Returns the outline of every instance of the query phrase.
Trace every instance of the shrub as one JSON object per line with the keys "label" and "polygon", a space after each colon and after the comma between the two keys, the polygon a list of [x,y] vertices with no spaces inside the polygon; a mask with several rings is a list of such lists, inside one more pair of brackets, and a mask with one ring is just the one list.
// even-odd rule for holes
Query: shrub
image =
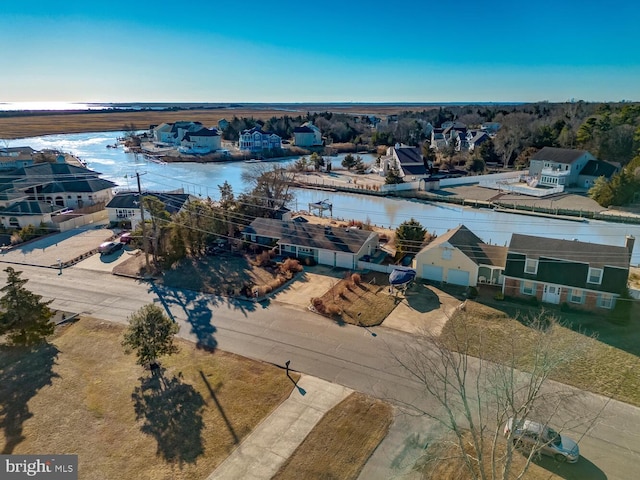
{"label": "shrub", "polygon": [[318,313],[325,313],[326,309],[326,308],[322,299],[320,298],[314,297],[316,298],[312,298],[312,304],[315,309]]}
{"label": "shrub", "polygon": [[332,316],[336,315],[340,315],[342,313],[342,309],[337,305],[334,303],[329,303],[326,307],[326,313]]}
{"label": "shrub", "polygon": [[280,270],[283,272],[297,273],[303,270],[303,268],[299,261],[295,259],[289,258],[284,261],[280,267]]}
{"label": "shrub", "polygon": [[315,266],[317,263],[313,257],[308,257],[306,256],[302,259],[305,266]]}
{"label": "shrub", "polygon": [[495,300],[497,300],[501,301],[505,299],[505,297],[503,293],[502,292],[498,292],[494,297]]}
{"label": "shrub", "polygon": [[355,285],[360,285],[362,281],[361,276],[360,274],[356,273],[355,273],[351,275],[351,282]]}
{"label": "shrub", "polygon": [[478,291],[476,287],[470,286],[468,292],[468,298],[473,299],[477,298],[478,294]]}
{"label": "shrub", "polygon": [[269,251],[264,251],[262,252],[256,256],[256,258],[255,262],[257,266],[262,266],[260,267],[267,265],[270,261],[271,260],[270,253]]}

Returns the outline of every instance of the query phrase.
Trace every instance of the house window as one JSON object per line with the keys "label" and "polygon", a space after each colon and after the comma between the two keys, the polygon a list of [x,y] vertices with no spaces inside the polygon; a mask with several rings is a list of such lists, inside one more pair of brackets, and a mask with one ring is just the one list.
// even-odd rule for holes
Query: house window
{"label": "house window", "polygon": [[452,257],[452,249],[444,247],[442,251],[442,259],[445,260],[450,260]]}
{"label": "house window", "polygon": [[539,260],[535,259],[526,258],[524,271],[528,274],[537,274],[538,266],[538,261]]}
{"label": "house window", "polygon": [[520,289],[522,294],[527,295],[535,295],[536,291],[536,283],[534,282],[525,281],[521,282],[521,287]]}
{"label": "house window", "polygon": [[595,284],[601,284],[603,273],[603,269],[601,268],[596,268],[590,267],[588,271],[588,280],[587,278],[588,283]]}
{"label": "house window", "polygon": [[569,295],[569,301],[572,303],[583,304],[584,302],[584,291],[579,289],[571,289]]}
{"label": "house window", "polygon": [[603,294],[605,293],[598,295],[598,299],[597,303],[598,307],[606,309],[612,309],[614,305],[614,299],[613,295],[609,294]]}

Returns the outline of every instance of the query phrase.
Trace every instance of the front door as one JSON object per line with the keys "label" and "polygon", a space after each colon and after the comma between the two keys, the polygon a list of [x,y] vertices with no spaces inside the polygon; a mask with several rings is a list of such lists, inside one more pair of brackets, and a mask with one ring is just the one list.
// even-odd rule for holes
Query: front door
{"label": "front door", "polygon": [[560,303],[561,287],[556,286],[552,285],[545,285],[543,293],[542,301],[547,303],[558,304]]}

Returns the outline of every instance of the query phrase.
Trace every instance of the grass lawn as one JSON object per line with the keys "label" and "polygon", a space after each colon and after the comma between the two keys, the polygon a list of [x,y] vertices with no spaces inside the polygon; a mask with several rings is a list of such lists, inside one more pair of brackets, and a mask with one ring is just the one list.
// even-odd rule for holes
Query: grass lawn
{"label": "grass lawn", "polygon": [[280,469],[273,478],[274,480],[325,479],[356,479],[368,459],[387,433],[392,420],[392,409],[389,404],[357,392],[352,394],[328,412],[324,416]]}
{"label": "grass lawn", "polygon": [[[385,282],[388,282],[387,277],[372,274],[362,275],[362,280],[359,285],[355,285],[348,279],[343,279],[338,282],[328,291],[320,297],[327,308],[326,314],[339,322],[368,326],[380,325],[397,305],[397,299],[387,293],[388,287]],[[336,312],[342,313],[332,313],[332,309]],[[369,283],[375,280],[375,283]]]}
{"label": "grass lawn", "polygon": [[[460,454],[460,450],[455,440],[450,442],[443,441],[430,443],[423,456],[417,463],[416,468],[425,479],[452,480],[470,480],[474,478],[468,471],[463,459]],[[533,460],[523,478],[527,480],[559,480],[565,477],[556,474],[537,464],[538,461],[547,465],[552,461],[538,460]],[[516,478],[515,473],[521,472],[526,462],[526,457],[518,452],[514,452],[512,457],[511,478]],[[486,438],[487,445],[484,452],[485,460],[485,470],[490,476],[491,468],[490,460],[491,456],[491,438]],[[498,457],[505,455],[506,447],[504,440],[500,438],[496,448],[496,453]],[[574,465],[554,465],[553,470],[565,470],[575,468]],[[467,434],[469,447],[468,455],[475,456],[471,445],[471,436]],[[479,468],[476,468],[476,475],[479,476]]]}
{"label": "grass lawn", "polygon": [[[197,258],[186,258],[178,263],[175,267],[164,271],[161,282],[167,286],[218,295],[226,295],[230,292],[237,296],[244,286],[257,286],[270,284],[277,277],[277,272],[253,265],[247,256],[235,256],[228,254],[223,256],[208,256]],[[140,254],[113,268],[115,273],[130,275],[138,275],[144,266],[144,255]]]}
{"label": "grass lawn", "polygon": [[0,351],[0,425],[3,435],[0,439],[0,449],[4,454],[74,453],[79,455],[79,468],[82,479],[191,479],[206,478],[256,425],[291,393],[293,384],[281,370],[273,366],[219,351],[212,353],[196,349],[194,344],[178,340],[180,353],[162,360],[162,369],[154,375],[135,364],[135,357],[124,355],[121,345],[123,326],[82,317],[77,323],[59,328],[51,342],[30,353],[4,347]]}
{"label": "grass lawn", "polygon": [[[640,407],[640,377],[637,373],[640,369],[640,357],[593,338],[587,338],[584,334],[562,326],[556,326],[557,344],[573,345],[577,342],[586,342],[587,346],[583,351],[581,356],[555,373],[553,379],[557,381],[635,405]],[[504,347],[511,344],[513,338],[517,338],[522,353],[526,353],[527,339],[531,334],[530,328],[503,312],[491,307],[474,302],[467,301],[467,315],[454,316],[444,327],[441,336],[445,339],[450,338],[458,322],[466,321],[467,335],[471,340],[482,339],[482,348],[479,341],[472,343],[471,355],[478,356],[497,362],[504,362],[511,359],[509,349]],[[522,370],[526,370],[527,365],[521,365]]]}

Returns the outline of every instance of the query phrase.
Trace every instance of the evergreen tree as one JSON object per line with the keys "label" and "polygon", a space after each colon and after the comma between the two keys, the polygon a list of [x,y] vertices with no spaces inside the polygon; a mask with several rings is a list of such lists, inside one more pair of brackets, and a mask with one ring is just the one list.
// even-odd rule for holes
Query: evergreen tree
{"label": "evergreen tree", "polygon": [[396,248],[399,253],[417,253],[421,248],[427,233],[426,229],[415,219],[411,218],[411,219],[400,224],[396,230]]}
{"label": "evergreen tree", "polygon": [[128,354],[135,349],[138,365],[155,365],[159,356],[176,353],[178,349],[173,342],[174,335],[178,332],[179,326],[168,317],[159,306],[152,304],[147,304],[129,317],[129,325],[124,334],[122,345]]}
{"label": "evergreen tree", "polygon": [[0,316],[0,334],[6,332],[10,343],[14,345],[29,346],[41,343],[47,336],[52,334],[54,330],[54,325],[50,320],[53,313],[48,307],[53,300],[43,302],[42,297],[27,290],[24,286],[29,280],[20,278],[21,272],[15,271],[12,267],[8,267],[4,270],[7,274],[7,283],[1,290],[4,294],[0,300],[0,306],[4,311]]}

